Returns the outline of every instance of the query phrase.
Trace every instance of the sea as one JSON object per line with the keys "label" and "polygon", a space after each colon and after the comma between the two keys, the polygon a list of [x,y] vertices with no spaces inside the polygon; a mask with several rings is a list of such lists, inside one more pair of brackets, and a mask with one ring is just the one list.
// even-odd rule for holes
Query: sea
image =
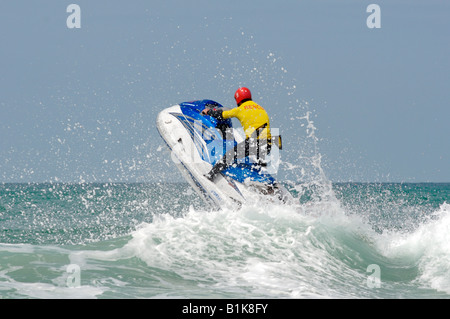
{"label": "sea", "polygon": [[335,183],[326,181],[321,183],[285,183],[295,200],[293,204],[282,204],[270,201],[244,205],[238,210],[209,210],[188,183],[0,183],[0,299],[227,299],[450,299],[450,183]]}

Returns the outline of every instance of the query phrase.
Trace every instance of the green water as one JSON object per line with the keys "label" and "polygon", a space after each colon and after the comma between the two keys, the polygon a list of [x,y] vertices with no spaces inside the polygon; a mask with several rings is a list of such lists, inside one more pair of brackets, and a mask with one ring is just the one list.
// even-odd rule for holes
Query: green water
{"label": "green water", "polygon": [[188,184],[0,184],[0,298],[299,298],[450,298],[450,184],[404,184],[344,183],[334,184],[328,196],[315,196],[318,187],[299,187],[292,189],[298,204],[289,206],[261,203],[257,206],[244,206],[238,211],[208,211]]}

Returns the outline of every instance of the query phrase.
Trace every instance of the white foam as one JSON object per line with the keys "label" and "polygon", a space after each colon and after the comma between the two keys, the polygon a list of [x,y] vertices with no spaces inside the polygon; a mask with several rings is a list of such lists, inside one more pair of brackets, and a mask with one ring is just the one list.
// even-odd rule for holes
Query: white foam
{"label": "white foam", "polygon": [[[325,277],[333,278],[336,273],[354,278],[357,271],[349,269],[342,262],[331,256],[317,235],[322,236],[327,232],[323,229],[323,220],[312,214],[303,214],[289,206],[279,206],[272,204],[246,205],[240,211],[225,210],[213,212],[197,211],[192,209],[182,218],[175,218],[168,215],[159,217],[150,224],[144,224],[132,234],[133,238],[123,247],[123,255],[132,254],[144,261],[147,265],[173,272],[187,280],[204,281],[207,287],[220,291],[240,293],[244,296],[250,292],[252,296],[295,297],[326,297],[336,293],[330,292],[324,281]],[[336,207],[330,205],[328,215]]]}
{"label": "white foam", "polygon": [[[415,281],[406,283],[406,287],[417,287],[417,281],[422,286],[449,293],[450,255],[450,205],[444,203],[430,221],[422,225],[411,233],[390,233],[378,234],[358,216],[345,214],[338,200],[331,200],[314,202],[301,206],[280,206],[268,203],[246,205],[239,210],[203,211],[192,208],[183,216],[178,218],[168,214],[159,215],[149,224],[143,223],[131,234],[131,238],[121,247],[110,250],[83,250],[70,253],[70,261],[79,265],[86,272],[109,266],[101,261],[113,262],[136,257],[145,263],[163,288],[173,292],[158,292],[171,297],[178,296],[185,297],[194,296],[201,297],[216,296],[294,298],[345,297],[377,296],[378,291],[368,289],[366,268],[373,257],[378,258],[387,266],[396,265],[399,259],[405,267],[417,267],[420,272]],[[395,292],[398,283],[394,280],[390,282],[383,281],[383,287]],[[47,287],[47,294],[52,295],[51,287]]]}
{"label": "white foam", "polygon": [[[53,263],[48,263],[44,260],[49,256],[63,256],[68,254],[68,251],[59,247],[34,246],[26,244],[0,244],[0,250],[2,253],[13,254],[16,260],[10,260],[11,264],[3,264],[0,270],[0,290],[2,294],[15,298],[20,298],[24,297],[28,298],[49,299],[95,298],[103,293],[104,289],[98,286],[85,285],[71,286],[67,284],[67,278],[69,274],[66,270],[67,264],[61,267],[57,266]],[[61,275],[53,279],[49,282],[39,282],[42,280],[51,280],[35,274],[40,271],[33,271],[31,264],[52,273],[60,273]],[[28,260],[33,256],[32,263]],[[14,262],[21,264],[14,266]],[[24,264],[25,260],[28,263]]]}
{"label": "white foam", "polygon": [[380,236],[378,243],[380,250],[384,252],[384,255],[390,258],[395,258],[408,259],[411,264],[417,264],[420,272],[418,279],[419,283],[426,287],[430,287],[439,291],[450,293],[450,204],[444,203],[440,207],[427,222],[422,224],[414,231],[410,233],[393,233]]}
{"label": "white foam", "polygon": [[0,290],[9,291],[13,292],[13,294],[31,298],[44,299],[86,299],[95,298],[103,293],[105,291],[99,287],[88,286],[82,285],[78,287],[57,286],[52,284],[44,283],[32,283],[16,281],[8,277],[6,282],[0,282]]}

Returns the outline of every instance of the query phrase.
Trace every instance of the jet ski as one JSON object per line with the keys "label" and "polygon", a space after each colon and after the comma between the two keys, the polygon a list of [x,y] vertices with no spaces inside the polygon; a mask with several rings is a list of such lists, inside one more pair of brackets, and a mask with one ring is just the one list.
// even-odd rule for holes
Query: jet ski
{"label": "jet ski", "polygon": [[244,139],[243,131],[233,127],[232,119],[220,120],[210,116],[200,114],[204,108],[224,108],[220,103],[206,99],[188,102],[183,102],[165,109],[158,114],[156,122],[159,133],[169,148],[172,160],[176,165],[182,175],[209,207],[215,210],[226,208],[236,209],[248,202],[260,202],[262,198],[266,200],[284,203],[292,201],[292,196],[286,188],[275,179],[274,175],[278,167],[281,142],[281,136],[273,136],[272,149],[267,158],[265,165],[248,157],[241,159],[222,172],[212,181],[205,176],[216,162],[231,148]]}

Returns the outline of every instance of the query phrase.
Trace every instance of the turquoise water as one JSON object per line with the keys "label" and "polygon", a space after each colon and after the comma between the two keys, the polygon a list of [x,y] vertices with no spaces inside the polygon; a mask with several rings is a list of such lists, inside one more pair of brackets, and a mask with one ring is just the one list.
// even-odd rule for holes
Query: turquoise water
{"label": "turquoise water", "polygon": [[295,205],[282,206],[271,203],[244,206],[239,211],[208,211],[189,185],[184,183],[126,184],[99,183],[85,184],[0,184],[0,298],[450,298],[450,184],[406,184],[344,183],[321,185],[288,185],[296,199]]}

